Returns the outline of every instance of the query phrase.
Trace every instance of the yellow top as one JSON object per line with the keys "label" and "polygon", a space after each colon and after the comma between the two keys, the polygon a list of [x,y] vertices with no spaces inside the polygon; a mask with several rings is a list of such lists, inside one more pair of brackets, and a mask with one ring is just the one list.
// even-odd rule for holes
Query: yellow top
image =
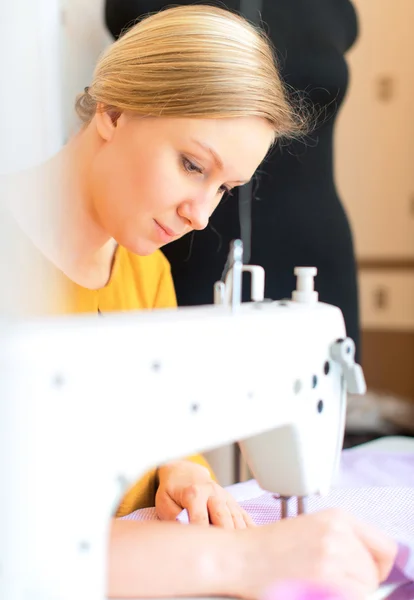
{"label": "yellow top", "polygon": [[70,282],[74,289],[69,291],[69,296],[74,303],[73,311],[79,313],[94,312],[92,313],[130,310],[160,308],[170,308],[176,306],[176,297],[168,261],[160,251],[144,257],[135,255],[122,247],[118,247],[115,254],[110,280],[104,288],[97,290],[91,290]]}
{"label": "yellow top", "polygon": [[[90,290],[82,287],[68,280],[65,291],[74,302],[72,306],[72,312],[81,313],[104,313],[114,311],[161,308],[170,308],[176,306],[176,298],[169,263],[160,250],[149,256],[143,257],[133,254],[122,247],[118,247],[115,256],[110,280],[104,288],[97,290]],[[139,508],[154,506],[155,502],[156,482],[156,469],[149,472],[129,489],[122,500],[115,516],[123,516],[130,513]],[[208,467],[208,465],[202,456],[197,455],[187,458]]]}

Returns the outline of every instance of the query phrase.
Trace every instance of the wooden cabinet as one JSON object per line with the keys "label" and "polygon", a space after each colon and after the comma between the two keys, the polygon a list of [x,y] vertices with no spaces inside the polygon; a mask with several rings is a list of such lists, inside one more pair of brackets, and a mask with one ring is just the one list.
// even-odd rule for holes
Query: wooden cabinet
{"label": "wooden cabinet", "polygon": [[372,388],[414,398],[414,112],[413,107],[414,87],[414,39],[411,28],[414,17],[414,2],[410,0],[353,0],[359,16],[360,32],[359,39],[348,55],[350,74],[350,87],[336,128],[336,175],[338,188],[353,227],[359,270],[363,362],[368,384]]}
{"label": "wooden cabinet", "polygon": [[360,288],[362,332],[362,357],[366,378],[371,388],[396,395],[401,398],[414,399],[414,270],[400,270],[390,268],[389,270],[361,269],[359,278]]}
{"label": "wooden cabinet", "polygon": [[353,0],[359,15],[360,31],[358,40],[347,56],[350,70],[350,83],[347,97],[339,116],[335,135],[336,153],[336,176],[338,188],[343,198],[353,226],[358,257],[362,259],[414,259],[414,114],[412,102],[414,90],[414,37],[411,30],[411,24],[414,19],[414,2],[410,0]]}
{"label": "wooden cabinet", "polygon": [[367,269],[361,269],[359,273],[360,302],[361,318],[364,329],[369,330],[374,330],[406,332],[414,332],[414,270],[398,270],[391,267],[387,270]]}

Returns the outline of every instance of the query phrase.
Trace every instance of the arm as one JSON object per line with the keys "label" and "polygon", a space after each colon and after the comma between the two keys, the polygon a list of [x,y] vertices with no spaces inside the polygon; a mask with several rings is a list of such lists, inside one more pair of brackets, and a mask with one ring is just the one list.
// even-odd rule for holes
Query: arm
{"label": "arm", "polygon": [[174,523],[158,522],[142,522],[114,520],[110,537],[108,598],[154,597],[191,595],[214,595],[224,593],[231,595],[237,593],[234,584],[241,577],[239,557],[234,554],[234,540],[230,532],[220,528],[178,525]]}
{"label": "arm", "polygon": [[389,574],[396,555],[396,544],[373,528],[340,511],[331,510],[281,521],[268,526],[239,530],[227,530],[215,527],[191,526],[160,522],[113,521],[110,536],[108,594],[110,598],[164,597],[198,595],[221,595],[241,597],[247,600],[261,598],[270,585],[285,580],[303,580],[340,590],[345,597],[354,600],[365,600]]}

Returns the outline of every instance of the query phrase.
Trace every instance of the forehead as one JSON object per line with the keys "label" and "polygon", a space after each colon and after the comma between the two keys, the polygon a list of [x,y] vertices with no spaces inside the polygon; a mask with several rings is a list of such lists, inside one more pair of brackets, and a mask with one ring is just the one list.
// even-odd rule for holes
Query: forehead
{"label": "forehead", "polygon": [[239,118],[210,119],[170,118],[159,117],[141,120],[141,124],[152,138],[156,137],[161,144],[170,143],[179,151],[207,157],[210,149],[221,159],[223,174],[228,181],[248,180],[253,176],[254,172],[265,157],[274,139],[274,133],[270,124],[266,121],[257,117]]}
{"label": "forehead", "polygon": [[273,141],[273,132],[271,126],[264,119],[253,118],[238,118],[214,120],[194,120],[188,127],[194,128],[194,132],[202,142],[213,148],[223,161],[224,170],[230,167],[241,170],[244,178],[250,178],[267,153]]}

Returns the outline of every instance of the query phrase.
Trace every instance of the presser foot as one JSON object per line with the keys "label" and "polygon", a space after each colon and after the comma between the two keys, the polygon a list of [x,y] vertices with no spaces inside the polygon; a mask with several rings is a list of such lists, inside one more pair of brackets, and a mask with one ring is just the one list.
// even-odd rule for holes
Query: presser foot
{"label": "presser foot", "polygon": [[296,498],[296,513],[291,516],[298,516],[306,513],[306,497],[289,497],[281,496],[276,498],[280,500],[281,506],[281,518],[284,519],[289,518],[289,503],[292,498]]}

